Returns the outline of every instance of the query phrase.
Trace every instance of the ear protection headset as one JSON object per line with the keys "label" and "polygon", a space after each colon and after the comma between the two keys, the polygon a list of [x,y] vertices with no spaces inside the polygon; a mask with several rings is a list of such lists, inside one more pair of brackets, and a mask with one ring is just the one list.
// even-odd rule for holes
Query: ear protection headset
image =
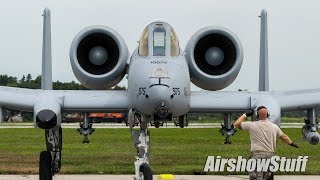
{"label": "ear protection headset", "polygon": [[270,114],[268,110],[265,106],[259,106],[256,111],[255,114],[258,119],[259,117],[259,113],[258,112],[259,110],[264,108],[267,109],[267,118],[269,118]]}

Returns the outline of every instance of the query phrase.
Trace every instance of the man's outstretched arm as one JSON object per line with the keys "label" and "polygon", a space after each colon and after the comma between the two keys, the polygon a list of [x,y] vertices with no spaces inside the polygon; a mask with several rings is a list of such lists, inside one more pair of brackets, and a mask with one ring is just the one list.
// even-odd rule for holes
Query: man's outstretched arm
{"label": "man's outstretched arm", "polygon": [[280,137],[281,140],[287,144],[294,147],[298,148],[298,146],[292,142],[290,138],[289,139],[289,135],[288,137],[287,135],[283,133]]}

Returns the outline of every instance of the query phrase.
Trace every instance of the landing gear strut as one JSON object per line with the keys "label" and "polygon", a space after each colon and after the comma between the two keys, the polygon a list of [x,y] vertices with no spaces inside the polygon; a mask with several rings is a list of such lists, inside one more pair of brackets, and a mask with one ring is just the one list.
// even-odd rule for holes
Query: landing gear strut
{"label": "landing gear strut", "polygon": [[231,114],[224,114],[224,124],[221,124],[221,129],[219,131],[222,135],[226,137],[225,140],[224,144],[231,144],[231,142],[229,138],[230,136],[234,135],[235,131],[236,133],[236,128],[235,130],[233,124],[231,124]]}
{"label": "landing gear strut", "polygon": [[83,139],[82,143],[89,143],[89,141],[88,136],[92,134],[95,130],[96,129],[92,128],[92,121],[91,123],[89,117],[88,113],[84,113],[84,116],[83,121],[84,122],[80,123],[80,128],[77,129],[77,130],[79,133],[84,135],[84,139]]}
{"label": "landing gear strut", "polygon": [[181,128],[187,127],[188,126],[188,122],[187,115],[183,115],[178,117],[178,122],[176,122],[174,121],[175,126],[179,126]]}
{"label": "landing gear strut", "polygon": [[39,179],[42,180],[52,180],[52,176],[56,173],[60,171],[61,165],[61,160],[62,140],[62,131],[61,127],[57,127],[59,128],[53,129],[45,130],[45,134],[46,144],[47,150],[40,153],[39,168]]}
{"label": "landing gear strut", "polygon": [[305,119],[305,124],[302,128],[302,133],[303,137],[302,141],[308,141],[309,143],[314,145],[319,143],[320,137],[318,131],[318,121],[316,117],[316,114],[315,109],[310,109],[308,110],[307,111],[307,116]]}
{"label": "landing gear strut", "polygon": [[137,180],[152,180],[152,173],[149,162],[150,152],[150,132],[148,129],[148,125],[147,118],[145,115],[141,115],[140,123],[140,127],[137,131],[133,129],[134,122],[134,118],[133,114],[134,114],[133,110],[130,110],[128,114],[128,118],[130,129],[134,143],[134,145],[137,150],[136,160],[134,164],[135,166],[135,174],[134,179]]}

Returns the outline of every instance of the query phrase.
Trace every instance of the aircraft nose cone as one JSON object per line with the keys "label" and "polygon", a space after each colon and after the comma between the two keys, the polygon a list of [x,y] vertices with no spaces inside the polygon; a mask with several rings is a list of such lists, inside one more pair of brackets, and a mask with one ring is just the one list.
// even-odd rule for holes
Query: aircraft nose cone
{"label": "aircraft nose cone", "polygon": [[207,63],[213,66],[217,66],[221,64],[223,62],[224,58],[224,54],[222,50],[220,48],[216,47],[212,47],[208,49],[205,54],[205,59]]}
{"label": "aircraft nose cone", "polygon": [[41,110],[41,111],[37,113],[36,118],[36,123],[39,128],[46,129],[50,129],[56,126],[57,122],[57,117],[56,113],[51,110],[47,109],[43,110]]}
{"label": "aircraft nose cone", "polygon": [[97,47],[94,47],[90,50],[89,55],[89,59],[92,64],[97,65],[98,65],[98,66],[103,64],[107,61],[108,57],[108,53],[107,53],[106,49],[100,46],[95,46]]}

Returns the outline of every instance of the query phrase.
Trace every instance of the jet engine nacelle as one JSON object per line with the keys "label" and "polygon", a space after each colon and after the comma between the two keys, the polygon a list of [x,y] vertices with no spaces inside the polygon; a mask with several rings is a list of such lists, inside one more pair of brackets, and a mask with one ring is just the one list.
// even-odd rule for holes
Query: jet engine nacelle
{"label": "jet engine nacelle", "polygon": [[76,77],[82,84],[88,88],[93,89],[107,89],[115,85],[121,81],[125,74],[125,69],[127,61],[129,56],[129,52],[127,47],[123,39],[117,32],[110,28],[105,26],[91,26],[84,29],[77,34],[72,43],[70,50],[70,59],[72,68],[74,73]]}
{"label": "jet engine nacelle", "polygon": [[243,50],[240,41],[235,34],[228,29],[223,27],[215,26],[211,26],[202,29],[198,31],[192,36],[188,42],[185,50],[191,77],[192,83],[201,88],[208,90],[219,90],[224,88],[230,85],[234,81],[238,74],[240,70],[242,64],[243,56]]}

